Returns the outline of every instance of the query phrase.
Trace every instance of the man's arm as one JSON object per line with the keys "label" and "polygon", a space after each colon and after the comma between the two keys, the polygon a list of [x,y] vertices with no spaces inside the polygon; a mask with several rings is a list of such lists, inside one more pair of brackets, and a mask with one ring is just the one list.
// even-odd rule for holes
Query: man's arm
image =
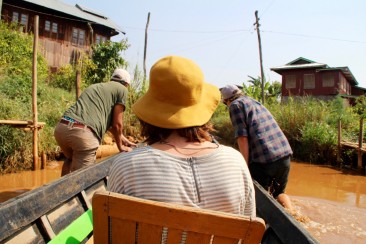
{"label": "man's arm", "polygon": [[113,109],[113,119],[112,126],[110,130],[112,133],[116,142],[119,151],[126,151],[123,147],[124,145],[129,146],[135,146],[137,145],[133,143],[128,140],[123,134],[123,116],[124,106],[121,104],[116,104]]}
{"label": "man's arm", "polygon": [[248,165],[249,165],[249,150],[248,137],[240,136],[237,139],[237,144],[238,142],[239,149],[245,160]]}

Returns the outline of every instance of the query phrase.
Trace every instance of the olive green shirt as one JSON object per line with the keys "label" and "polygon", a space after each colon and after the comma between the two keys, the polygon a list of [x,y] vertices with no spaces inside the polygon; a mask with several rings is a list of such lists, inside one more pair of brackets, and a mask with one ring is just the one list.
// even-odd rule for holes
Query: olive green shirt
{"label": "olive green shirt", "polygon": [[112,124],[113,120],[113,109],[116,104],[121,104],[125,106],[127,100],[128,92],[127,88],[119,82],[111,81],[110,82],[94,84],[85,89],[80,96],[75,104],[70,107],[64,114],[64,115],[84,124],[92,128],[95,133],[100,141],[101,141],[104,135],[109,128]]}

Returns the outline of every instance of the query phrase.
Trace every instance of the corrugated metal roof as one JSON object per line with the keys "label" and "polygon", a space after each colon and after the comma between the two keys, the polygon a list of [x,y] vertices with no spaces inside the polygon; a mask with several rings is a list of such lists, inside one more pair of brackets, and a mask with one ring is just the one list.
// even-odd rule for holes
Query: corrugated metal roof
{"label": "corrugated metal roof", "polygon": [[295,64],[299,62],[303,62],[303,64],[306,63],[315,63],[317,62],[301,57],[300,57],[296,59],[286,64],[286,65],[290,65]]}
{"label": "corrugated metal roof", "polygon": [[111,28],[115,30],[124,34],[126,34],[125,33],[121,27],[120,27],[111,20],[101,14],[97,13],[96,12],[89,9],[84,8],[79,5],[73,6],[65,3],[59,0],[23,0],[23,1],[31,3],[51,9],[57,11],[68,14],[75,17],[80,18],[84,20]]}
{"label": "corrugated metal roof", "polygon": [[326,68],[327,66],[327,65],[322,63],[318,63],[314,62],[314,63],[303,64],[291,65],[285,65],[271,68],[272,71],[278,71],[292,69],[296,69],[313,68]]}

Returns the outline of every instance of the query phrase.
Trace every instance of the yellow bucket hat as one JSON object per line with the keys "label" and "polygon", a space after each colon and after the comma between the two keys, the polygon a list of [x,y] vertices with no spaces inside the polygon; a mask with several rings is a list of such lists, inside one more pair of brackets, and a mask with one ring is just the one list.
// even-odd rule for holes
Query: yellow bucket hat
{"label": "yellow bucket hat", "polygon": [[138,118],[147,123],[161,128],[176,129],[202,125],[208,122],[220,102],[221,96],[219,90],[216,86],[209,84],[204,81],[204,76],[200,68],[192,60],[177,56],[167,56],[157,61],[152,67],[150,71],[150,84],[147,93],[135,102],[132,106],[132,110]]}

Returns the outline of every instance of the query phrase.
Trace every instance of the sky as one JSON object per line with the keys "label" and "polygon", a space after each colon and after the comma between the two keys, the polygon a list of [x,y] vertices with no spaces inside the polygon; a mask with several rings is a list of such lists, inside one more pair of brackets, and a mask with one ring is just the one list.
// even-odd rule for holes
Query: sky
{"label": "sky", "polygon": [[127,0],[61,0],[72,5],[78,4],[94,10],[107,16],[125,31],[126,35],[120,34],[112,38],[113,42],[127,39],[130,47],[120,55],[129,63],[128,71],[132,72],[137,64],[143,72],[143,63],[145,40],[145,29],[149,12],[150,20],[148,29],[146,62],[147,76],[151,66],[161,58],[170,55],[176,55],[191,59],[200,66],[205,76],[206,81],[220,87],[229,84],[248,84],[249,76],[257,78],[261,76],[259,45],[257,33],[254,24],[256,20],[254,11],[258,11],[262,51],[263,69],[264,75],[267,81],[281,81],[281,76],[269,69],[281,66],[301,57],[333,67],[348,67],[361,87],[366,87],[366,0],[351,0],[345,1],[333,0],[227,0]]}

